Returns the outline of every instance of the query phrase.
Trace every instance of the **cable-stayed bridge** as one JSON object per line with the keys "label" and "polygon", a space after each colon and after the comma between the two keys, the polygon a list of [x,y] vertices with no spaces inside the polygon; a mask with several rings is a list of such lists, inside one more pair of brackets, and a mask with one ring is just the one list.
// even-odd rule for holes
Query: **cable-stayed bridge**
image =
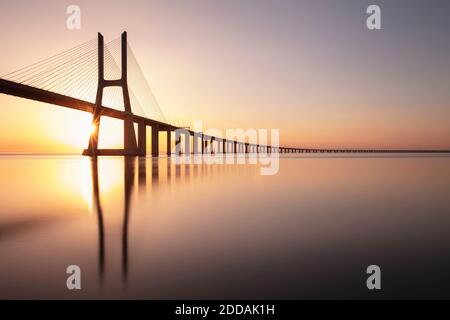
{"label": "cable-stayed bridge", "polygon": [[[173,149],[177,154],[181,152],[181,135],[185,134],[185,153],[199,153],[212,152],[214,143],[220,153],[274,153],[358,153],[381,152],[450,152],[449,150],[415,150],[347,149],[296,148],[254,143],[247,141],[229,140],[178,127],[168,122],[156,100],[132,49],[127,40],[127,35],[125,31],[121,37],[104,44],[104,37],[99,33],[97,38],[55,55],[0,77],[0,93],[1,93],[92,113],[94,129],[89,141],[88,147],[82,154],[91,156],[104,155],[123,155],[142,156],[146,155],[146,129],[151,126],[152,134],[152,156],[159,156],[159,132],[167,131],[167,153],[170,157]],[[101,116],[116,118],[124,121],[124,149],[98,149],[98,141]],[[171,135],[175,131],[175,149],[172,148]],[[193,136],[193,148],[189,146]],[[134,123],[137,123],[137,138]]]}

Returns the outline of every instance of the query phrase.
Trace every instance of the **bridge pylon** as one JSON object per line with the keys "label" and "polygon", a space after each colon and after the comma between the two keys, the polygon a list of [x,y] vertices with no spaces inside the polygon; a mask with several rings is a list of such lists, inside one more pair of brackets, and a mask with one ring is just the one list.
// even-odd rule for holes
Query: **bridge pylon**
{"label": "bridge pylon", "polygon": [[[98,83],[96,99],[92,122],[93,126],[93,131],[90,137],[88,148],[84,150],[83,155],[95,156],[100,155],[128,155],[133,156],[142,155],[142,148],[138,149],[131,107],[127,78],[127,33],[123,31],[121,38],[121,78],[114,80],[107,80],[104,76],[104,38],[102,34],[98,32]],[[117,86],[122,88],[124,103],[125,114],[124,123],[124,149],[98,149],[98,143],[102,105],[104,88],[113,86]]]}

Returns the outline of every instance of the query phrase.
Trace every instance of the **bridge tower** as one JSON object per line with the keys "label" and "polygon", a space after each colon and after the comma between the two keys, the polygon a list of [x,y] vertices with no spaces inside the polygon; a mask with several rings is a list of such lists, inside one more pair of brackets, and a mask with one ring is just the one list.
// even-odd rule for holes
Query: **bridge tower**
{"label": "bridge tower", "polygon": [[[90,137],[88,149],[84,150],[83,155],[95,156],[100,155],[126,155],[135,156],[140,155],[137,144],[130,101],[127,78],[127,33],[123,32],[121,36],[121,78],[114,80],[108,80],[104,78],[104,38],[101,33],[98,33],[98,83],[95,107],[93,115],[93,131]],[[117,86],[122,88],[124,103],[125,114],[124,123],[124,150],[98,149],[98,142],[103,95],[104,88],[112,86]]]}

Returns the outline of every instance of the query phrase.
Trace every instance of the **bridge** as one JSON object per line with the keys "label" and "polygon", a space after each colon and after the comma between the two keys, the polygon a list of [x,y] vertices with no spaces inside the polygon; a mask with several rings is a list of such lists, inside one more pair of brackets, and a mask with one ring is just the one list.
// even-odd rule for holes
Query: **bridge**
{"label": "bridge", "polygon": [[[90,137],[87,149],[83,150],[83,155],[91,156],[114,155],[145,156],[147,152],[146,129],[151,127],[151,136],[152,156],[159,156],[159,132],[167,132],[167,156],[171,156],[174,149],[176,154],[181,154],[181,136],[185,134],[185,152],[191,154],[213,152],[212,145],[216,144],[219,153],[224,153],[362,153],[429,153],[450,152],[450,150],[427,150],[355,149],[295,148],[253,143],[246,141],[231,140],[198,132],[170,124],[164,117],[157,103],[153,110],[153,116],[146,115],[145,107],[156,102],[127,40],[126,31],[119,38],[105,45],[103,37],[99,32],[95,48],[92,40],[43,60],[10,73],[0,78],[0,93],[91,113],[93,117],[92,123],[94,129]],[[98,144],[101,116],[119,119],[124,122],[123,149],[99,149]],[[114,105],[105,105],[104,90],[111,87],[121,88],[123,110]],[[120,53],[121,68],[119,72],[114,53]],[[136,86],[130,88],[129,77],[137,78]],[[171,133],[175,131],[175,149],[172,148]],[[144,111],[141,115],[133,113],[132,107]],[[143,90],[139,96],[134,92],[136,87]],[[129,65],[134,66],[134,73],[128,73]],[[114,100],[114,94],[109,94],[110,102]],[[137,124],[137,137],[135,130],[135,124]],[[128,58],[131,54],[131,64]],[[97,91],[92,95],[92,89]],[[191,147],[191,137],[193,142]]]}

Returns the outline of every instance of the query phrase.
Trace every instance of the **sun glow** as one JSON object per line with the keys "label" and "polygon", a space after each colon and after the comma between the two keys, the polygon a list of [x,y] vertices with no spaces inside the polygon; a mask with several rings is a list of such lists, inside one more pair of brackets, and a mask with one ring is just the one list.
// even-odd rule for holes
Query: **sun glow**
{"label": "sun glow", "polygon": [[123,171],[124,166],[122,162],[117,160],[117,158],[100,158],[97,164],[96,173],[91,159],[84,157],[81,162],[79,178],[80,186],[80,193],[88,208],[90,213],[93,214],[94,204],[94,191],[93,187],[94,179],[94,175],[97,174],[99,192],[101,192],[103,200],[114,198],[118,198],[117,195],[121,192],[121,188],[123,181],[124,172]]}
{"label": "sun glow", "polygon": [[[59,110],[57,119],[53,114],[52,118],[56,121],[49,121],[47,116],[45,120],[48,124],[45,128],[45,134],[49,140],[57,141],[64,144],[69,149],[83,149],[87,147],[91,135],[96,132],[96,128],[92,123],[92,115],[87,113],[82,113],[78,111],[70,110]],[[122,135],[123,131],[123,126],[119,120],[102,117],[101,120],[99,132],[99,148],[120,148],[123,141]],[[62,117],[67,120],[61,121],[55,120]]]}
{"label": "sun glow", "polygon": [[66,121],[52,121],[45,127],[46,135],[49,139],[58,141],[69,147],[82,148],[86,147],[93,129],[92,120],[92,116],[86,113],[76,112],[69,110],[63,110]]}
{"label": "sun glow", "polygon": [[90,133],[89,131],[90,135],[94,134],[97,130],[96,126],[93,124],[91,124]]}

